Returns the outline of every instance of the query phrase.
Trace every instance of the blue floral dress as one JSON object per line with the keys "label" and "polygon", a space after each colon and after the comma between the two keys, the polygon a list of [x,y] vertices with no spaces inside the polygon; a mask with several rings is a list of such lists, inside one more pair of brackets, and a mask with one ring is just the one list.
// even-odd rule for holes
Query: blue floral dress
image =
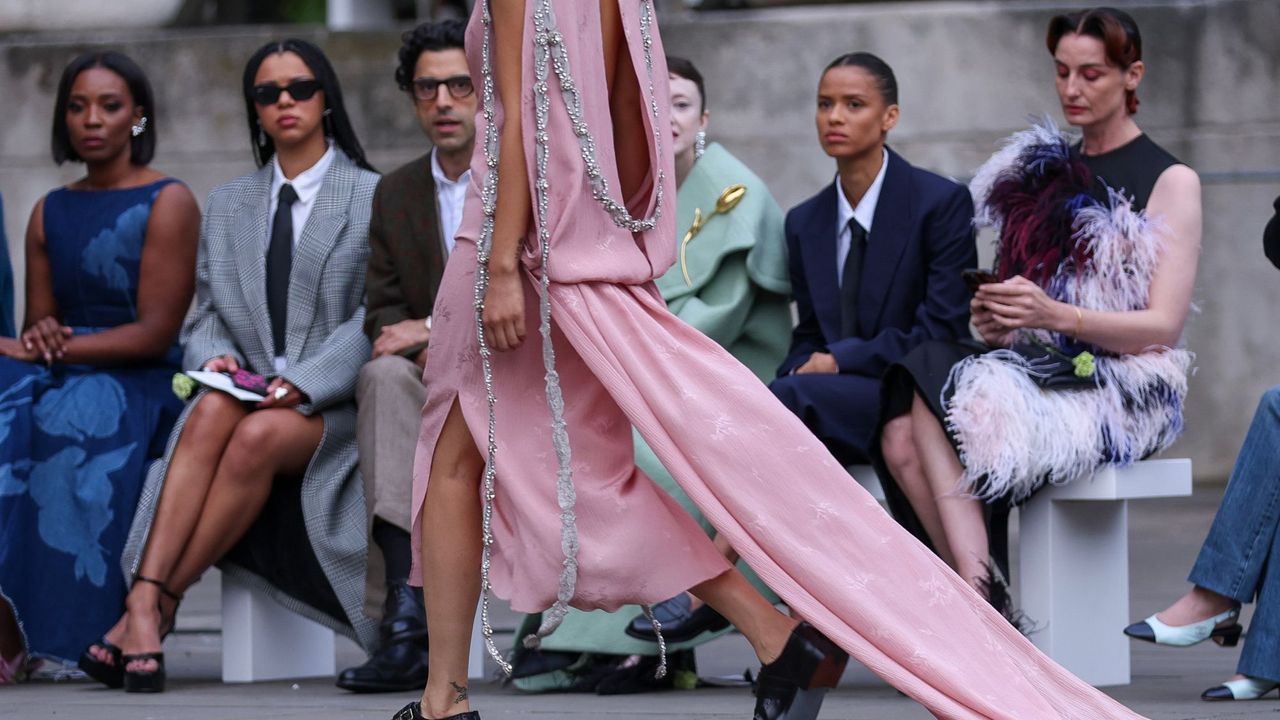
{"label": "blue floral dress", "polygon": [[[57,364],[52,368],[0,357],[0,592],[14,606],[31,655],[72,661],[121,616],[127,585],[119,561],[148,464],[162,454],[168,434],[182,406],[171,390],[171,375],[180,368],[181,349],[175,344],[162,358],[118,368]],[[53,190],[44,201],[44,229],[54,293],[65,324],[77,334],[89,334],[135,321],[141,255],[152,204],[162,188],[174,179],[165,179],[143,187],[105,191]]]}

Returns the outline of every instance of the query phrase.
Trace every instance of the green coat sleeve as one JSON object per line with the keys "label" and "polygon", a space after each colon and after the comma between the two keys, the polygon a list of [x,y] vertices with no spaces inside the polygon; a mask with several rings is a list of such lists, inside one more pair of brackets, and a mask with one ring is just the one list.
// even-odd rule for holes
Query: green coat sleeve
{"label": "green coat sleeve", "polygon": [[718,268],[697,294],[680,299],[671,310],[684,321],[724,347],[731,347],[743,333],[753,304],[756,288],[749,275],[747,265],[748,252],[737,252],[722,258]]}

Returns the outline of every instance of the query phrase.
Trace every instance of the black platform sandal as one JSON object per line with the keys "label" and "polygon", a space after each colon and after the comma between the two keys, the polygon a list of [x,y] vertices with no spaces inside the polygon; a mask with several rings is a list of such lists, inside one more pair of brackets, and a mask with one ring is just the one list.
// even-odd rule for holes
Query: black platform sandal
{"label": "black platform sandal", "polygon": [[[77,666],[89,677],[103,684],[109,688],[116,689],[123,687],[124,681],[124,668],[121,648],[107,641],[104,636],[84,650],[78,659]],[[109,655],[111,659],[110,663],[104,662],[95,657],[91,651],[94,646],[103,648]]]}
{"label": "black platform sandal", "polygon": [[[420,702],[416,701],[407,705],[394,715],[391,720],[428,720],[421,714],[421,706]],[[468,712],[452,715],[440,720],[481,720],[478,711],[470,711]]]}
{"label": "black platform sandal", "polygon": [[141,671],[124,670],[124,691],[132,693],[156,693],[163,692],[166,679],[163,652],[152,652],[148,653],[128,654],[121,656],[125,666],[133,662],[153,660],[157,663],[157,668],[153,670]]}
{"label": "black platform sandal", "polygon": [[[166,676],[163,652],[142,653],[121,655],[124,691],[134,693],[156,693],[163,692],[166,680]],[[161,642],[171,632],[176,622],[177,605],[181,602],[183,596],[170,590],[166,584],[158,580],[140,575],[136,575],[133,581],[152,584],[158,587],[162,595],[175,601],[174,616],[168,629],[161,631]],[[138,671],[130,671],[126,669],[130,663],[154,660],[157,664],[156,670]],[[163,608],[158,606],[163,621]]]}
{"label": "black platform sandal", "polygon": [[848,655],[809,623],[801,622],[792,632],[782,653],[772,662],[763,666],[757,679],[756,692],[757,700],[752,720],[814,720],[817,716],[827,690],[837,685],[848,661]]}

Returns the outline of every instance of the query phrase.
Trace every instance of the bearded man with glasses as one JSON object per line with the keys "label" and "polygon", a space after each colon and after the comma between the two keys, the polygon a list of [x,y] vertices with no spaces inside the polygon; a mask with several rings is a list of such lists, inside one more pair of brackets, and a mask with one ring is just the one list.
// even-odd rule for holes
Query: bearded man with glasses
{"label": "bearded man with glasses", "polygon": [[421,377],[429,356],[431,313],[440,279],[460,222],[475,136],[476,95],[463,49],[464,23],[453,19],[437,23],[425,23],[404,35],[396,75],[397,84],[411,98],[419,124],[432,145],[431,151],[381,178],[374,199],[369,231],[370,252],[365,330],[373,346],[373,358],[361,371],[357,387],[358,417],[357,439],[370,533],[365,612],[381,621],[379,647],[365,664],[342,671],[336,685],[357,692],[386,692],[422,688],[427,674],[428,648],[422,594],[407,584],[411,561],[410,516],[413,461],[425,392]]}

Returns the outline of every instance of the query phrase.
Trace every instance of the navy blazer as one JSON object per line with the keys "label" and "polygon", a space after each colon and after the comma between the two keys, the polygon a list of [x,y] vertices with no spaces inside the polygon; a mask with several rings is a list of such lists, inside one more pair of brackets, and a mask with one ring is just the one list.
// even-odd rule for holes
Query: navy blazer
{"label": "navy blazer", "polygon": [[[977,266],[972,199],[966,187],[911,165],[891,150],[867,245],[856,307],[842,308],[836,256],[838,180],[788,212],[785,224],[792,288],[799,315],[788,356],[778,371],[786,376],[820,350],[832,353],[841,373],[877,378],[892,364],[926,340],[968,337],[970,293],[961,277],[962,270]],[[857,312],[862,336],[844,337],[841,333],[843,312]]]}

